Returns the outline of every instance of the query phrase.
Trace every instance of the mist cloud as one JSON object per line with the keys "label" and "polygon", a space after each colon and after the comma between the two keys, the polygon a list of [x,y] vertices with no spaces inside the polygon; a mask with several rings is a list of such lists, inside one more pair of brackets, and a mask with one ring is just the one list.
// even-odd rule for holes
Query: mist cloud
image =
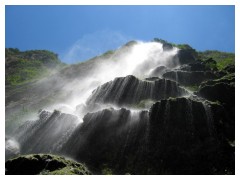
{"label": "mist cloud", "polygon": [[117,48],[121,46],[127,42],[131,40],[131,38],[117,31],[107,30],[101,30],[103,31],[98,31],[93,33],[87,34],[83,36],[72,45],[67,51],[67,52],[62,55],[61,54],[61,58],[64,62],[69,63],[76,63],[82,61],[84,61],[101,54],[109,50],[112,50]]}

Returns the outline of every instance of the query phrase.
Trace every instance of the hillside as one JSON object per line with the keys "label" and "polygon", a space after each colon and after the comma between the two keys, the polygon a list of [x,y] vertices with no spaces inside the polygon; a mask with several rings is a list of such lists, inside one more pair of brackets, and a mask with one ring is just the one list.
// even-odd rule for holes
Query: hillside
{"label": "hillside", "polygon": [[235,65],[235,54],[233,53],[229,53],[225,52],[215,51],[208,50],[203,52],[198,52],[199,58],[203,60],[206,60],[210,58],[214,59],[217,62],[217,66],[219,70],[221,70],[225,68],[226,66],[231,65]]}
{"label": "hillside", "polygon": [[95,57],[87,61],[67,66],[49,75],[28,84],[24,83],[16,89],[6,92],[6,144],[5,153],[6,160],[24,154],[47,154],[51,153],[70,158],[85,165],[94,174],[166,174],[170,175],[183,174],[235,174],[235,72],[234,55],[215,51],[199,52],[186,44],[175,44],[156,38],[150,42],[142,42],[132,41],[115,50],[109,51],[100,56]]}
{"label": "hillside", "polygon": [[6,79],[6,85],[9,86],[22,85],[26,83],[32,82],[39,79],[49,75],[54,71],[58,70],[63,67],[65,66],[58,58],[57,54],[54,53],[46,50],[41,50],[19,51],[18,49],[14,48],[6,48],[5,51],[5,57]]}

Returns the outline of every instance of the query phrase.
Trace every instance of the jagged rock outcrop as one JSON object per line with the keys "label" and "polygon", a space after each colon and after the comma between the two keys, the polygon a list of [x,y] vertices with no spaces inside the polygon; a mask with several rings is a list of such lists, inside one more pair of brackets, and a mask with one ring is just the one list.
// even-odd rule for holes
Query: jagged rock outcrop
{"label": "jagged rock outcrop", "polygon": [[234,103],[235,101],[235,87],[230,85],[226,83],[217,83],[213,85],[206,85],[200,89],[198,94],[202,97],[203,97],[211,101],[219,101],[223,103],[229,104],[229,105]]}
{"label": "jagged rock outcrop", "polygon": [[197,58],[197,52],[193,49],[180,49],[177,54],[178,55],[176,55],[179,61],[179,63],[180,65],[190,63],[195,62]]}
{"label": "jagged rock outcrop", "polygon": [[179,67],[179,70],[184,71],[210,71],[210,70],[203,61],[195,61],[197,62],[185,64]]}
{"label": "jagged rock outcrop", "polygon": [[229,106],[234,106],[235,100],[235,74],[230,74],[223,76],[224,77],[218,79],[212,80],[207,81],[201,84],[198,94],[198,95],[207,99],[211,101],[219,101],[228,105]]}
{"label": "jagged rock outcrop", "polygon": [[214,102],[221,104],[224,108],[224,110],[228,117],[227,121],[224,126],[226,127],[223,132],[226,133],[229,140],[234,141],[235,139],[235,88],[235,74],[229,74],[219,79],[207,81],[201,84],[199,91],[199,92],[195,93],[199,96]]}
{"label": "jagged rock outcrop", "polygon": [[128,77],[115,78],[114,80],[104,84],[99,87],[95,90],[94,90],[92,94],[89,98],[87,102],[88,105],[94,105],[95,103],[108,104],[115,104],[120,106],[127,105],[125,106],[132,105],[137,105],[140,101],[149,99],[157,101],[155,100],[165,99],[169,97],[175,97],[187,95],[187,91],[180,87],[179,87],[177,83],[172,81],[163,79],[159,79],[155,81],[144,81],[140,80],[133,76],[126,76]]}
{"label": "jagged rock outcrop", "polygon": [[215,77],[217,76],[213,73],[209,71],[205,72],[206,71],[180,71],[176,70],[174,71],[170,71],[163,74],[163,78],[165,78],[174,81],[178,82],[179,84],[189,86],[194,85],[198,84],[197,85],[206,80],[213,79],[217,78]]}
{"label": "jagged rock outcrop", "polygon": [[19,157],[9,160],[5,163],[5,171],[6,175],[58,175],[90,175],[91,173],[85,166],[79,163],[64,158],[59,156],[47,154],[33,154],[31,155],[19,156]]}

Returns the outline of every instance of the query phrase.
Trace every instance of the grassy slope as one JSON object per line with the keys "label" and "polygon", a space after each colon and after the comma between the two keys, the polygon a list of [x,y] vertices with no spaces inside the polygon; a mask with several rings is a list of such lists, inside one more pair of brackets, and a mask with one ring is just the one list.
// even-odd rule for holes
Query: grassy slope
{"label": "grassy slope", "polygon": [[211,58],[217,62],[217,68],[220,70],[224,69],[227,65],[234,65],[235,63],[235,55],[234,53],[230,53],[217,51],[212,51],[208,50],[206,51],[197,53],[199,54],[199,58],[205,60]]}
{"label": "grassy slope", "polygon": [[34,50],[26,51],[22,52],[17,49],[10,48],[6,48],[5,50],[6,74],[5,81],[6,79],[6,85],[9,86],[24,85],[22,84],[28,83],[46,76],[47,75],[51,74],[51,72],[64,66],[65,66],[58,58],[57,54],[55,54],[52,52],[45,50]]}

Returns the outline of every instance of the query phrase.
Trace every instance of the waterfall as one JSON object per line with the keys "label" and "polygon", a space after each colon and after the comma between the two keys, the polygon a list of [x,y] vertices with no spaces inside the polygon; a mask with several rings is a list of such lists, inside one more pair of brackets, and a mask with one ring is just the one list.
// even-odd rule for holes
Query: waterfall
{"label": "waterfall", "polygon": [[22,154],[31,153],[50,153],[54,152],[57,153],[59,149],[61,149],[62,144],[66,142],[79,122],[78,118],[75,116],[62,113],[58,111],[54,111],[53,113],[43,110],[39,112],[39,119],[34,121],[29,121],[20,126],[15,133],[15,137],[16,141],[20,144],[20,151]]}
{"label": "waterfall", "polygon": [[216,134],[214,127],[214,121],[212,113],[210,104],[205,102],[202,102],[203,106],[205,110],[205,114],[207,119],[208,127],[210,135],[215,136],[213,135],[217,135]]}
{"label": "waterfall", "polygon": [[[174,47],[164,52],[162,43],[150,42],[148,43],[138,42],[132,46],[119,48],[114,54],[103,61],[99,56],[99,62],[91,72],[90,74],[74,80],[65,83],[64,88],[60,91],[67,92],[71,92],[71,98],[66,102],[55,103],[45,108],[46,110],[39,111],[39,117],[34,120],[27,121],[15,130],[13,137],[19,144],[21,153],[37,153],[52,152],[59,153],[64,148],[65,144],[69,144],[74,133],[80,129],[88,123],[92,124],[90,119],[88,122],[82,122],[81,118],[87,119],[88,113],[98,111],[102,112],[97,118],[107,114],[104,108],[119,108],[123,107],[129,109],[128,122],[133,125],[126,126],[130,129],[126,132],[131,133],[131,128],[134,128],[133,124],[138,124],[142,110],[147,109],[156,101],[170,97],[177,97],[189,94],[173,82],[164,79],[146,80],[142,79],[150,77],[151,71],[157,67],[165,67],[159,70],[173,69],[179,64],[177,56],[178,49]],[[120,117],[123,111],[119,111],[120,114],[112,116],[111,121],[116,120],[116,117]],[[163,73],[161,71],[159,78]],[[91,128],[96,127],[92,125]],[[97,119],[93,117],[91,119]],[[148,119],[146,116],[144,119]]]}
{"label": "waterfall", "polygon": [[[217,132],[214,116],[220,111],[218,106],[212,109],[211,104],[204,102],[205,100],[186,90],[181,86],[200,83],[208,78],[206,73],[202,78],[203,72],[182,71],[178,59],[178,49],[174,47],[165,51],[162,44],[154,42],[146,43],[139,42],[131,46],[119,48],[113,55],[105,59],[101,56],[79,65],[86,75],[62,80],[64,85],[60,90],[60,96],[66,96],[67,100],[58,99],[43,110],[39,110],[38,117],[32,120],[26,119],[24,123],[14,131],[13,136],[6,139],[6,160],[19,154],[42,153],[50,153],[63,155],[84,163],[99,170],[105,165],[111,167],[120,174],[129,169],[133,172],[150,173],[166,173],[171,169],[173,173],[184,172],[185,166],[197,172],[201,164],[206,165],[203,157],[211,156],[213,152],[218,151]],[[87,66],[95,67],[88,71]],[[209,144],[211,150],[205,151]],[[146,171],[142,164],[146,165]],[[214,77],[209,74],[209,78]],[[195,76],[200,78],[196,80]]]}

